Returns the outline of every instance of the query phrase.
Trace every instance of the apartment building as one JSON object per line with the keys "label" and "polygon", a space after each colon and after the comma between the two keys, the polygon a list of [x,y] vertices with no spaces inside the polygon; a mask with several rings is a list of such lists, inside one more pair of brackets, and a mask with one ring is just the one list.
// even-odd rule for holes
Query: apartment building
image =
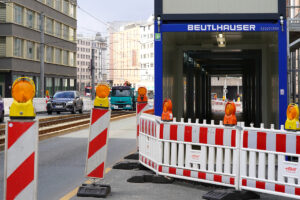
{"label": "apartment building", "polygon": [[[13,83],[18,77],[25,76],[33,78],[36,85],[36,96],[41,96],[40,91],[40,54],[41,28],[43,25],[45,32],[45,54],[44,58],[45,64],[45,90],[48,90],[52,96],[56,90],[65,90],[76,89],[76,29],[77,25],[76,14],[76,0],[11,0],[4,3],[0,3],[0,95],[6,97],[11,97],[11,87]],[[41,18],[44,14],[44,24],[41,24]]]}
{"label": "apartment building", "polygon": [[154,19],[152,15],[145,23],[140,26],[140,39],[141,43],[140,58],[140,70],[141,80],[139,85],[142,86],[146,86],[149,92],[150,91],[154,91]]}
{"label": "apartment building", "polygon": [[113,85],[123,85],[125,81],[129,81],[135,87],[140,81],[140,44],[141,46],[140,37],[140,23],[131,23],[121,27],[119,30],[114,29],[114,32],[110,33],[109,43],[110,45],[109,49],[110,53],[110,79]]}
{"label": "apartment building", "polygon": [[94,73],[95,83],[106,82],[107,80],[107,70],[108,66],[107,57],[107,41],[105,37],[103,37],[98,32],[94,38],[87,38],[80,35],[77,36],[77,83],[78,87],[77,87],[79,91],[83,92],[85,87],[91,86],[91,69],[92,49],[96,50],[95,51],[95,69]]}

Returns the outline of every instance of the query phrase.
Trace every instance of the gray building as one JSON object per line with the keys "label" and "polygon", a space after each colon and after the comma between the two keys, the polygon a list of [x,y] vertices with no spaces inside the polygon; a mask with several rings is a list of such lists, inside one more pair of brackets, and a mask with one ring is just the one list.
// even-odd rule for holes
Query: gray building
{"label": "gray building", "polygon": [[40,63],[41,13],[44,14],[45,46],[45,90],[48,90],[52,96],[55,91],[76,89],[76,30],[77,26],[76,13],[76,0],[10,0],[0,4],[0,95],[4,97],[11,97],[11,87],[13,83],[18,77],[25,76],[33,78],[36,85],[36,96],[41,96],[40,81]]}

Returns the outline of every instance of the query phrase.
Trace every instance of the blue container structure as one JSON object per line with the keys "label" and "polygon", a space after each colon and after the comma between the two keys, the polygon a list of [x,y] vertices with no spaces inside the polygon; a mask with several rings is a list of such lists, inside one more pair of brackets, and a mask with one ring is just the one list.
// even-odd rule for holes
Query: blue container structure
{"label": "blue container structure", "polygon": [[[250,88],[253,83],[253,88],[247,97],[252,98],[251,94],[255,94],[255,98],[251,104],[247,100],[245,95],[244,104],[244,121],[249,124],[253,121],[257,127],[261,123],[269,124],[274,123],[277,127],[285,123],[285,114],[288,103],[287,100],[287,43],[286,8],[285,1],[279,0],[274,0],[273,8],[278,8],[275,13],[266,9],[268,13],[264,13],[262,8],[259,13],[244,11],[240,13],[235,10],[234,13],[200,13],[186,12],[182,7],[180,0],[173,1],[175,8],[165,8],[172,5],[169,0],[155,0],[155,115],[160,116],[162,112],[162,105],[164,98],[170,97],[174,103],[174,115],[178,117],[208,119],[214,119],[208,114],[209,109],[202,108],[199,102],[206,102],[205,106],[208,108],[210,99],[209,89],[204,89],[211,86],[207,81],[210,74],[224,74],[219,65],[224,64],[225,60],[230,60],[230,54],[235,55],[239,52],[240,60],[247,64],[247,57],[253,50],[257,50],[258,54],[261,57],[255,65],[259,71],[257,81],[247,82],[254,68],[248,67],[249,71],[235,72],[231,71],[230,73],[239,73],[246,77],[243,83],[243,88]],[[226,43],[226,48],[218,48],[215,35],[222,33],[229,39]],[[193,76],[184,75],[186,69],[183,63],[187,59],[186,63],[193,62],[191,72]],[[222,57],[222,61],[218,62],[213,58],[209,61],[204,61],[211,56]],[[197,2],[196,0],[188,0],[184,2],[190,7]],[[214,7],[220,7],[216,1],[212,0],[211,11]],[[206,79],[197,78],[197,65],[200,76],[206,75]],[[223,69],[228,70],[230,65],[239,59],[231,59],[230,64]],[[213,65],[209,65],[214,61],[219,68],[213,69]],[[189,85],[193,80],[194,82],[189,90],[185,84]],[[178,48],[178,54],[167,53],[169,52],[175,52]],[[210,44],[206,44],[207,41],[215,41]],[[257,57],[254,52],[251,59]],[[183,69],[175,71],[183,65]],[[241,48],[235,48],[240,43]],[[186,54],[192,57],[185,58]],[[269,91],[276,89],[275,93]],[[202,101],[203,96],[208,96]],[[243,63],[239,69],[243,69]],[[252,0],[248,0],[250,5]],[[232,1],[228,0],[229,5]],[[259,1],[253,2],[259,4]],[[182,100],[180,96],[184,96]],[[182,106],[184,102],[186,106]]]}

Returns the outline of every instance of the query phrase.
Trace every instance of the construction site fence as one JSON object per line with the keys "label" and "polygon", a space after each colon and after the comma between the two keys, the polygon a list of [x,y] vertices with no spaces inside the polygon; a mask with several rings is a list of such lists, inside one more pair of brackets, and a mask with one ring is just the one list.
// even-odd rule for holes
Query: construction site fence
{"label": "construction site fence", "polygon": [[173,122],[165,122],[161,121],[160,117],[143,113],[140,117],[139,142],[139,162],[159,175],[229,187],[235,188],[237,190],[246,190],[277,195],[293,198],[300,199],[300,133],[296,132],[282,130],[275,130],[273,124],[270,129],[265,128],[262,123],[261,128],[247,127],[241,122],[236,126],[215,125],[213,121],[210,125],[204,121],[201,125],[197,119],[193,124],[190,119],[186,124],[182,118],[181,122],[176,122],[175,118]]}

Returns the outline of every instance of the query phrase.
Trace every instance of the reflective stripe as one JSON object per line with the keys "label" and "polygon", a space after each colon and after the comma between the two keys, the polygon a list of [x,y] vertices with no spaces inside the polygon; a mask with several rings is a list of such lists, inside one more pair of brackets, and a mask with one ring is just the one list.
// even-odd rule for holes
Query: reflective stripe
{"label": "reflective stripe", "polygon": [[208,128],[208,132],[207,137],[208,137],[207,140],[207,144],[215,145],[215,130],[217,129],[213,128]]}
{"label": "reflective stripe", "polygon": [[200,129],[199,130],[198,126],[193,126],[192,129],[192,142],[195,143],[199,143],[200,131],[199,133]]}

